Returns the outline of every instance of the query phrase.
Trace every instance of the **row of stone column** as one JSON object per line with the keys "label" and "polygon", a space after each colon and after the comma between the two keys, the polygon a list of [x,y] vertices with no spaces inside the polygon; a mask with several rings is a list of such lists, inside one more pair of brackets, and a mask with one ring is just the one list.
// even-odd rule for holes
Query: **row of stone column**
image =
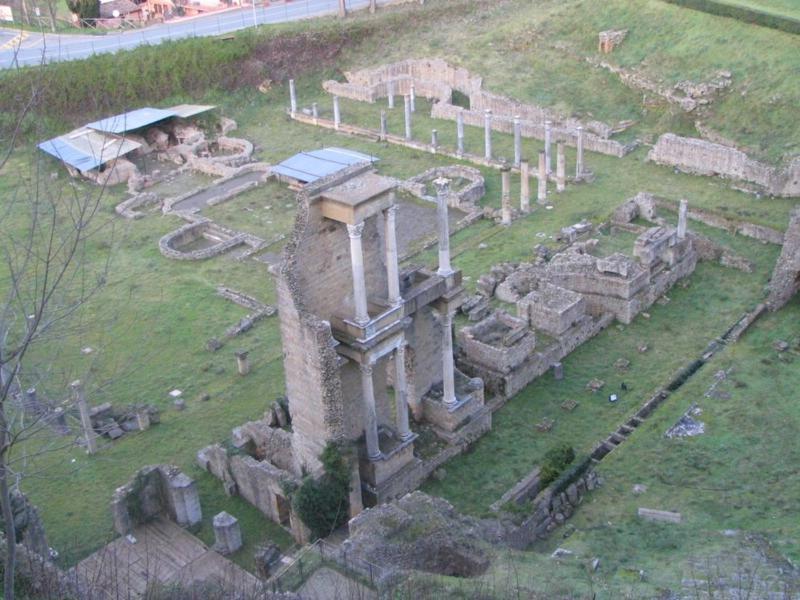
{"label": "row of stone column", "polygon": [[[406,140],[412,141],[412,115],[415,111],[415,86],[411,84],[408,95],[404,95],[404,135]],[[544,166],[547,177],[552,174],[552,123],[547,119],[544,124]],[[514,151],[514,167],[522,167],[522,137],[521,133],[522,123],[519,116],[514,116],[513,121]],[[493,160],[492,135],[492,110],[486,109],[484,115],[484,159]],[[577,127],[576,144],[576,164],[575,175],[577,180],[581,179],[584,173],[584,135],[582,127]],[[561,190],[566,179],[566,165],[562,142],[557,142],[556,178]],[[463,109],[456,114],[457,154],[464,155],[464,126]],[[341,115],[339,97],[335,95],[331,98],[333,102],[334,128],[338,130],[341,124]],[[294,80],[289,80],[290,98],[290,113],[293,118],[297,110],[296,90]],[[380,131],[382,138],[388,134],[388,121],[386,112],[381,110],[380,123]],[[388,108],[394,108],[394,82],[390,81],[387,89]],[[438,131],[433,128],[431,136],[431,145],[434,150],[438,147]],[[317,119],[318,113],[317,103],[312,103],[312,116]]]}

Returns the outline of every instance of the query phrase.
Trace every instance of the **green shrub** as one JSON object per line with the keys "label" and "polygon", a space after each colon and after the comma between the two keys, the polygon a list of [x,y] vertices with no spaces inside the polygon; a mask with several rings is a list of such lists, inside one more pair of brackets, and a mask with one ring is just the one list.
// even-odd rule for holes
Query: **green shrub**
{"label": "green shrub", "polygon": [[335,444],[329,443],[322,452],[320,458],[325,470],[324,475],[317,480],[308,475],[292,497],[293,506],[303,522],[311,531],[313,537],[318,538],[327,535],[345,523],[349,514],[349,469],[339,447]]}
{"label": "green shrub", "polygon": [[563,444],[551,449],[544,455],[541,467],[540,476],[540,483],[542,489],[558,478],[558,476],[575,460],[575,453],[573,448],[567,444]]}

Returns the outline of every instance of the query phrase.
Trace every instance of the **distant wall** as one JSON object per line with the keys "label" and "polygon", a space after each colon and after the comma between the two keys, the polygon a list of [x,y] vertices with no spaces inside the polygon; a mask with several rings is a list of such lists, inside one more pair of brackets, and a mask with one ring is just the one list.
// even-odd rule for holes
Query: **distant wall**
{"label": "distant wall", "polygon": [[648,159],[659,164],[675,167],[683,171],[700,175],[715,176],[754,184],[772,196],[794,197],[800,196],[800,157],[795,157],[783,170],[757,161],[738,149],[696,138],[681,137],[671,133],[666,133],[661,136],[648,155]]}

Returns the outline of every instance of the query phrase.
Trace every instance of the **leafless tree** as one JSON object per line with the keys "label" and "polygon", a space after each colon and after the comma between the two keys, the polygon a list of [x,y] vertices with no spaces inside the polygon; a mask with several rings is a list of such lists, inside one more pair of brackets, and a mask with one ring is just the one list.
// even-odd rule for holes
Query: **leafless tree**
{"label": "leafless tree", "polygon": [[65,447],[75,441],[48,434],[56,415],[48,406],[27,406],[21,382],[46,379],[46,358],[61,340],[69,339],[76,315],[90,298],[105,282],[108,261],[87,247],[92,237],[107,224],[100,214],[105,189],[76,185],[62,177],[52,178],[48,173],[53,169],[52,160],[19,144],[20,124],[30,113],[38,92],[34,89],[6,131],[0,131],[0,174],[9,188],[0,192],[0,388],[0,504],[6,537],[4,591],[6,599],[14,599],[14,576],[17,538],[11,501],[11,490],[21,479],[31,454],[29,441],[36,439],[34,454]]}

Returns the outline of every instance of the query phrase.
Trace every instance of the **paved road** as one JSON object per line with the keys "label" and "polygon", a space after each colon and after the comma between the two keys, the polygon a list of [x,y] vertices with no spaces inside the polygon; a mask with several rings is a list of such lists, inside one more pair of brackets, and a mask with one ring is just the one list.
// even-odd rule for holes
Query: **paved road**
{"label": "paved road", "polygon": [[[338,13],[338,0],[286,0],[263,7],[248,7],[156,25],[142,29],[102,35],[71,35],[23,33],[0,28],[0,68],[41,64],[47,62],[82,59],[94,54],[109,53],[130,49],[145,44],[158,44],[166,40],[173,40],[191,37],[220,35],[258,25],[291,21]],[[346,0],[347,10],[357,10],[369,7],[369,0]],[[391,0],[378,0],[378,5],[390,4]]]}

